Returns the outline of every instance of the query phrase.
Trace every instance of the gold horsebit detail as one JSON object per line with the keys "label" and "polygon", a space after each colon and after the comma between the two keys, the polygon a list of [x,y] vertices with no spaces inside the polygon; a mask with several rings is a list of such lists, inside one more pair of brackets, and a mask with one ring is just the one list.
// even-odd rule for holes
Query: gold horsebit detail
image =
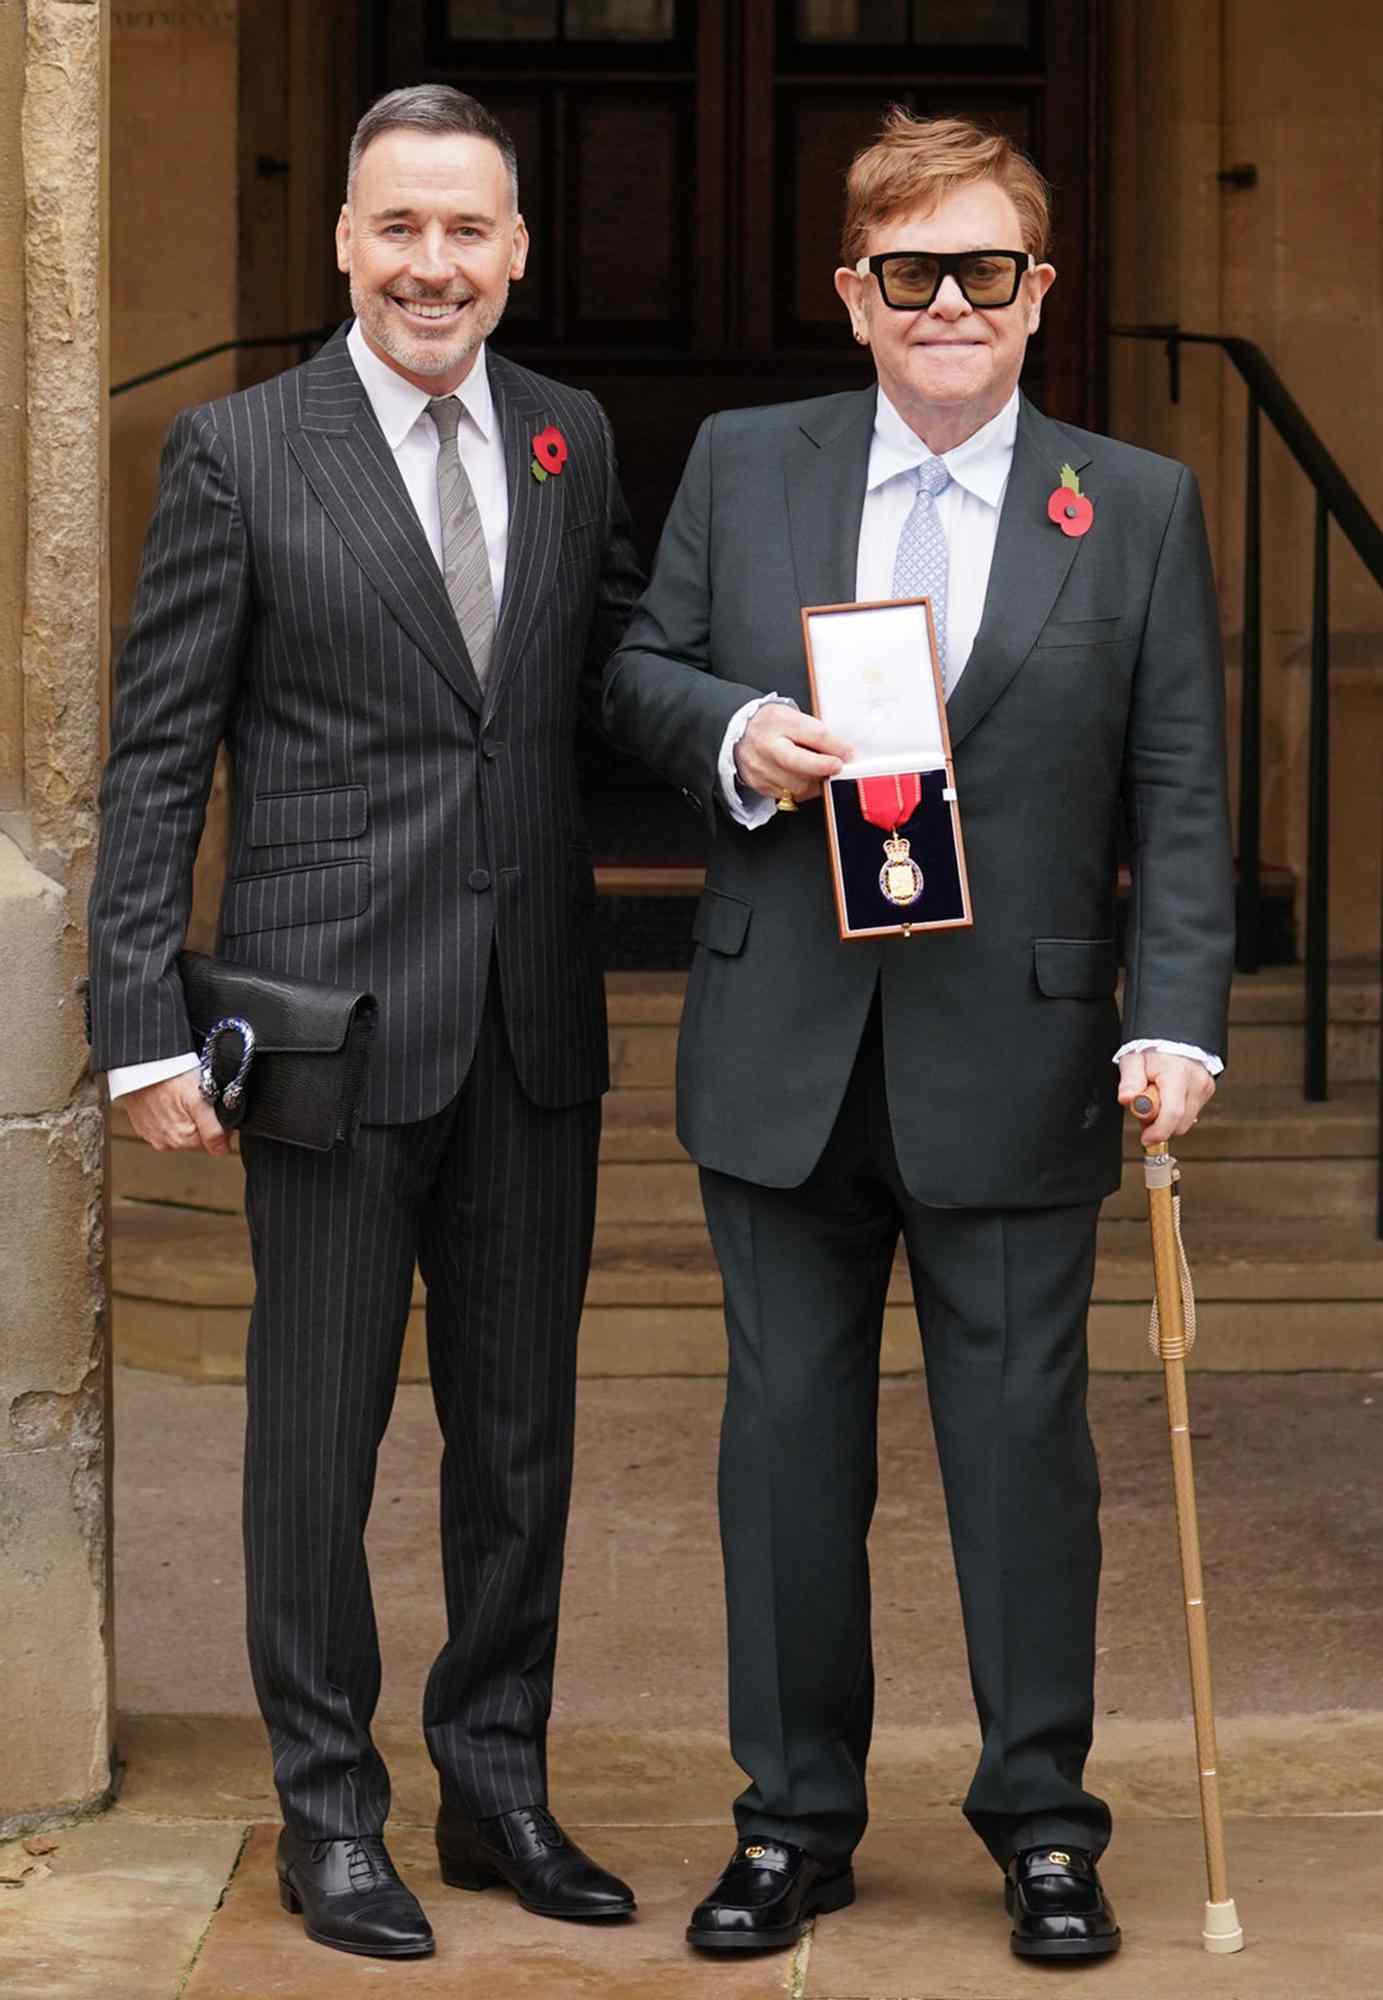
{"label": "gold horsebit detail", "polygon": [[1071,1862],[1071,1855],[1065,1851],[1055,1850],[1049,1852],[1048,1859],[1049,1863],[1060,1866],[1069,1866]]}
{"label": "gold horsebit detail", "polygon": [[746,1859],[758,1859],[763,1857],[766,1851],[764,1847],[760,1845],[748,1846],[744,1851]]}

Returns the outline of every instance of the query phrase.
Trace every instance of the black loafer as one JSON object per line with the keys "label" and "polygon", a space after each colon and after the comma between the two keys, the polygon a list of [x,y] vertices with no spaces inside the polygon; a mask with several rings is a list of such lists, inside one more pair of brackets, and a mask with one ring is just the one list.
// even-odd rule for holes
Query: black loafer
{"label": "black loafer", "polygon": [[1093,1857],[1085,1849],[1052,1847],[1024,1849],[1009,1862],[1005,1891],[1006,1908],[1013,1919],[1011,1946],[1016,1955],[1037,1958],[1077,1958],[1107,1955],[1120,1949],[1121,1935],[1113,1910],[1101,1886]]}
{"label": "black loafer", "polygon": [[693,1912],[686,1934],[689,1942],[704,1951],[777,1949],[797,1943],[808,1917],[841,1909],[855,1901],[853,1869],[820,1861],[791,1843],[752,1838],[741,1841],[715,1887]]}
{"label": "black loafer", "polygon": [[565,1919],[604,1919],[628,1917],[636,1909],[635,1898],[628,1885],[602,1868],[569,1839],[546,1808],[535,1805],[478,1821],[444,1805],[438,1815],[436,1837],[442,1880],[450,1886],[476,1891],[505,1883],[514,1890],[522,1907],[536,1914]]}
{"label": "black loafer", "polygon": [[307,1935],[318,1943],[353,1954],[390,1958],[429,1956],[436,1949],[432,1930],[418,1900],[400,1879],[381,1836],[310,1840],[285,1827],[278,1838],[277,1868],[281,1906],[291,1914],[302,1914]]}

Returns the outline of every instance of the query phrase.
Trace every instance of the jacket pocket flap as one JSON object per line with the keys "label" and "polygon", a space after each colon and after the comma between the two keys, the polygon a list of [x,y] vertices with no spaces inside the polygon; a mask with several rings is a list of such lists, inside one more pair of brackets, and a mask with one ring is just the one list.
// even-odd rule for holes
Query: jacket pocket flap
{"label": "jacket pocket flap", "polygon": [[1043,626],[1035,642],[1036,648],[1081,646],[1114,641],[1120,636],[1124,621],[1119,616],[1093,619],[1071,620],[1051,619]]}
{"label": "jacket pocket flap", "polygon": [[1116,985],[1118,968],[1115,940],[1108,939],[1035,939],[1034,944],[1035,975],[1039,989],[1046,997],[1105,998],[1112,994]]}
{"label": "jacket pocket flap", "polygon": [[351,918],[361,913],[369,903],[369,866],[364,861],[294,869],[234,879],[227,884],[222,910],[222,932],[229,936]]}
{"label": "jacket pocket flap", "polygon": [[700,897],[693,925],[693,941],[723,955],[735,955],[742,950],[753,907],[744,900],[707,888]]}
{"label": "jacket pocket flap", "polygon": [[364,832],[367,822],[367,793],[363,784],[258,795],[253,799],[248,818],[248,839],[250,846],[282,846],[353,838]]}

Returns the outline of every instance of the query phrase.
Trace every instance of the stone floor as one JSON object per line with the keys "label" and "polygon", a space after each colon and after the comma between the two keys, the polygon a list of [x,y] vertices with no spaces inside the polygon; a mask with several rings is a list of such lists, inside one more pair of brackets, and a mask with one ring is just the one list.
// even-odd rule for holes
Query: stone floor
{"label": "stone floor", "polygon": [[858,1904],[819,1923],[796,1952],[729,1966],[692,1959],[681,1938],[687,1909],[724,1861],[735,1773],[724,1747],[723,1633],[712,1493],[720,1383],[700,1379],[584,1383],[552,1759],[554,1804],[583,1840],[636,1882],[641,1913],[619,1932],[543,1924],[498,1892],[475,1897],[442,1889],[426,1831],[435,1791],[416,1722],[423,1678],[441,1633],[435,1535],[436,1444],[427,1390],[402,1390],[382,1459],[370,1548],[386,1661],[377,1733],[396,1780],[391,1846],[434,1918],[438,1956],[396,1967],[322,1951],[278,1908],[271,1865],[276,1810],[243,1657],[237,1490],[241,1393],[122,1371],[117,1384],[117,1650],[124,1771],[120,1804],[102,1819],[57,1831],[49,1854],[0,1849],[0,1989],[9,1999],[304,2000],[366,1992],[497,1996],[806,1996],[806,2000],[1006,2000],[1043,1982],[1096,1978],[1104,1995],[1180,2000],[1187,1982],[1226,2000],[1359,2000],[1383,1992],[1383,1718],[1381,1378],[1356,1374],[1198,1376],[1192,1389],[1233,1885],[1250,1948],[1236,1958],[1212,1959],[1199,1949],[1203,1889],[1166,1444],[1158,1385],[1144,1377],[1098,1377],[1091,1394],[1106,1493],[1098,1733],[1090,1780],[1112,1800],[1118,1828],[1104,1873],[1125,1927],[1125,1952],[1095,1969],[1035,1968],[1011,1959],[993,1868],[956,1813],[975,1749],[956,1600],[920,1381],[887,1381],[881,1400],[881,1498],[874,1539],[879,1725],[872,1770],[874,1822],[858,1856]]}

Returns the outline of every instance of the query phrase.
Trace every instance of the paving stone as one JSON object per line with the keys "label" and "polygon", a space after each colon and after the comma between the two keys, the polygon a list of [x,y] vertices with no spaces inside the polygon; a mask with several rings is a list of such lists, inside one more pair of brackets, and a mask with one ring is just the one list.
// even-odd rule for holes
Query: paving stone
{"label": "paving stone", "polygon": [[777,2000],[788,1991],[792,1953],[709,1967],[692,1956],[683,1936],[689,1908],[719,1872],[729,1851],[726,1835],[703,1828],[661,1827],[655,1833],[573,1828],[573,1833],[608,1865],[633,1880],[640,1907],[636,1917],[620,1926],[563,1924],[524,1913],[506,1890],[472,1894],[442,1886],[430,1835],[418,1829],[391,1836],[391,1849],[402,1873],[424,1903],[438,1939],[435,1957],[403,1964],[355,1958],[308,1941],[300,1921],[279,1909],[274,1866],[275,1832],[265,1827],[255,1831],[181,2000],[346,2000],[355,1993],[453,2000],[461,1993],[509,2000],[702,2000],[713,1989],[717,2000]]}
{"label": "paving stone", "polygon": [[1083,1967],[1022,1962],[1010,1952],[998,1872],[973,1837],[956,1838],[935,1827],[892,1828],[867,1835],[858,1855],[859,1898],[853,1908],[816,1922],[799,1991],[806,2000],[1029,2000],[1040,1985],[1071,1992],[1077,1979],[1093,1981],[1101,2000],[1184,2000],[1189,1992],[1221,2000],[1364,2000],[1383,1991],[1383,1924],[1378,1917],[1378,1883],[1383,1865],[1383,1819],[1230,1820],[1227,1830],[1231,1885],[1247,1940],[1244,1952],[1220,1957],[1207,1954],[1200,1941],[1205,1885],[1199,1821],[1147,1822],[1124,1829],[1102,1870],[1125,1937],[1118,1955]]}
{"label": "paving stone", "polygon": [[230,1875],[245,1832],[242,1824],[160,1825],[118,1810],[56,1832],[57,1848],[44,1858],[52,1873],[33,1885],[0,1891],[0,1990],[7,2000],[173,2000]]}

